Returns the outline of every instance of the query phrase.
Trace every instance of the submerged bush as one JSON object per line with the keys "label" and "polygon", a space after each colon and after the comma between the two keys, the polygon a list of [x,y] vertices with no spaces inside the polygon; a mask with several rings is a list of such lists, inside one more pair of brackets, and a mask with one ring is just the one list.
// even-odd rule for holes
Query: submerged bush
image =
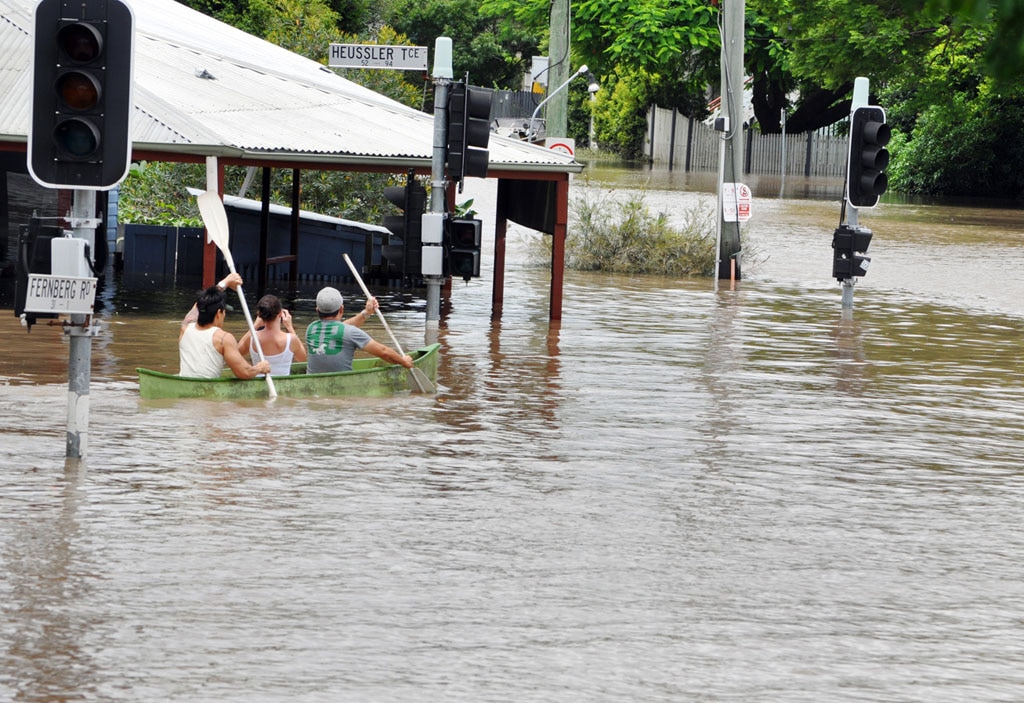
{"label": "submerged bush", "polygon": [[582,194],[572,201],[565,251],[565,264],[569,269],[659,275],[672,277],[711,276],[715,271],[716,224],[714,208],[704,200],[684,211],[682,227],[674,227],[665,213],[651,214],[642,192],[633,193],[623,201],[615,200],[607,191],[603,197],[595,196],[594,189],[584,188]]}

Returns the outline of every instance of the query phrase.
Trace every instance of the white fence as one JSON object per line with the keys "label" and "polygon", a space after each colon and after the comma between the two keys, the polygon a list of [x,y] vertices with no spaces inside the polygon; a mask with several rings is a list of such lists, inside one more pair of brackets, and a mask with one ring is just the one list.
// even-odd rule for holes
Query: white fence
{"label": "white fence", "polygon": [[[843,178],[845,174],[848,144],[846,136],[836,136],[834,126],[817,131],[797,134],[762,134],[755,130],[744,130],[744,172],[760,175],[775,174],[833,177]],[[647,119],[648,131],[644,146],[644,154],[651,162],[668,163],[670,170],[697,171],[714,171],[718,169],[721,134],[700,121],[686,117],[676,111],[655,106],[649,109]]]}

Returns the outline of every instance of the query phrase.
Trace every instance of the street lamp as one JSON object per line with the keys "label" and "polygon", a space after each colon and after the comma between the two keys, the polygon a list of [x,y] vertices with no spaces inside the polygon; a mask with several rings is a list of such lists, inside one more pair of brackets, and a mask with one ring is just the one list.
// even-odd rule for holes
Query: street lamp
{"label": "street lamp", "polygon": [[600,88],[599,84],[593,74],[589,72],[588,66],[584,64],[562,84],[548,94],[548,96],[538,104],[533,113],[530,120],[528,134],[528,140],[532,142],[535,138],[534,123],[540,109],[560,91],[570,84],[570,82],[580,75],[587,74],[588,78],[588,91],[592,94],[596,93]]}

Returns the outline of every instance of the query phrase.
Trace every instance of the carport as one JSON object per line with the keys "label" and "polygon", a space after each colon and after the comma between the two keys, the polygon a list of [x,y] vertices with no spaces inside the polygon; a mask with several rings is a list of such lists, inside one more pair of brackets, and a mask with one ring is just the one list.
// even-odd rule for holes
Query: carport
{"label": "carport", "polygon": [[[146,0],[132,5],[135,14],[134,109],[131,119],[132,159],[138,161],[204,162],[208,156],[217,156],[219,191],[223,194],[223,167],[230,165],[263,170],[266,180],[269,169],[286,168],[294,170],[292,202],[294,241],[291,257],[297,256],[301,171],[310,169],[430,175],[434,129],[433,116],[409,108],[339,76],[332,70],[169,0]],[[494,274],[491,318],[501,318],[504,296],[505,235],[508,220],[553,235],[549,319],[561,320],[564,253],[570,176],[584,167],[568,156],[520,141],[492,134],[488,178],[498,179],[498,205],[494,230]],[[8,152],[7,170],[26,149],[30,110],[33,0],[9,0],[4,5],[0,35],[0,151]],[[204,283],[213,283],[217,248],[208,243],[204,250]],[[10,207],[5,175],[1,196],[3,228],[8,229]],[[449,205],[454,201],[454,188],[448,188]]]}

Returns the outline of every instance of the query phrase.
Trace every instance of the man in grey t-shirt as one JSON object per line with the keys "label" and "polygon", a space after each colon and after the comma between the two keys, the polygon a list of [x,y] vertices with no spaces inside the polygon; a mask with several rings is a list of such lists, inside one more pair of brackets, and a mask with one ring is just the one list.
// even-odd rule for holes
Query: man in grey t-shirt
{"label": "man in grey t-shirt", "polygon": [[319,318],[307,327],[305,339],[308,351],[307,373],[319,373],[351,370],[355,349],[361,349],[388,362],[410,368],[414,365],[411,356],[403,356],[391,348],[374,340],[360,327],[379,307],[377,300],[372,297],[367,300],[365,308],[356,315],[343,321],[343,298],[340,292],[332,287],[326,287],[317,294],[316,307]]}

